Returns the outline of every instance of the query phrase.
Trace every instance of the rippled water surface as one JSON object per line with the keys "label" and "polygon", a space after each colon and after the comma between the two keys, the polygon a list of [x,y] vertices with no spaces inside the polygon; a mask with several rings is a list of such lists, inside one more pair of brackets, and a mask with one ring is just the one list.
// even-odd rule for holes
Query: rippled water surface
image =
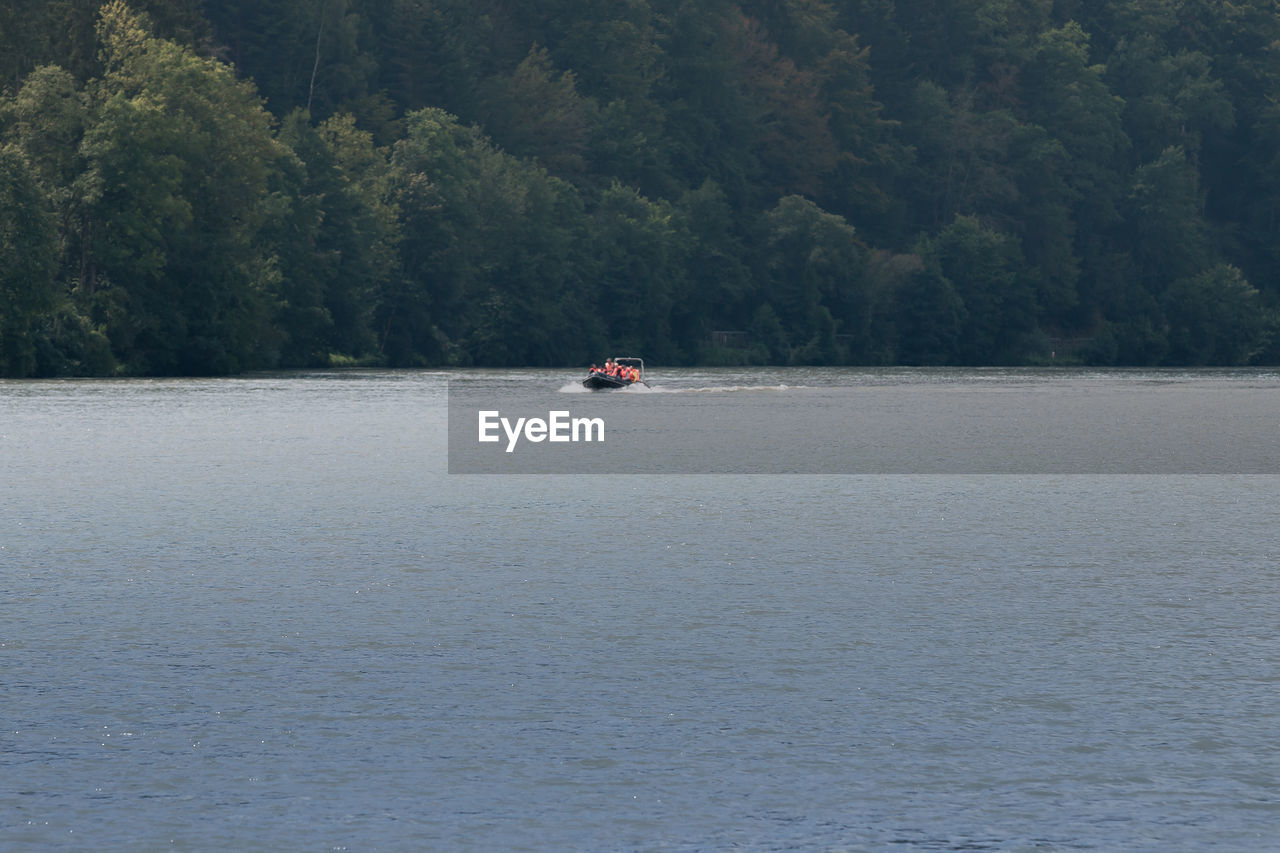
{"label": "rippled water surface", "polygon": [[[1272,476],[452,476],[445,473],[446,376],[439,373],[341,372],[205,380],[0,383],[0,849],[599,850],[1267,850],[1280,838],[1280,478]],[[1059,374],[1022,372],[654,371],[667,390],[812,387],[814,381],[948,388],[958,383],[1007,383],[1010,393],[1051,393]],[[1277,383],[1267,372],[1099,375],[1120,382]],[[564,373],[529,371],[457,379],[569,385]]]}

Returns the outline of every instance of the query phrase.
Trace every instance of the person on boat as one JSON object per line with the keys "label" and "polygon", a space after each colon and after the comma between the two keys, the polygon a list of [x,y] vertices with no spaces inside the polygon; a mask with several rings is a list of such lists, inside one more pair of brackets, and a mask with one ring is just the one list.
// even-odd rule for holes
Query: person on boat
{"label": "person on boat", "polygon": [[617,371],[617,367],[611,358],[605,362],[605,374],[611,377],[615,376]]}
{"label": "person on boat", "polygon": [[601,372],[602,368],[598,367],[596,364],[592,363],[589,369],[589,374],[593,374]]}

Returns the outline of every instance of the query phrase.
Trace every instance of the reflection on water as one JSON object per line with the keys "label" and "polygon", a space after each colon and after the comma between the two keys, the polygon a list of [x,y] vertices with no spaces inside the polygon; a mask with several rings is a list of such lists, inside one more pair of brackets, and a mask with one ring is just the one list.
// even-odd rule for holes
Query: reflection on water
{"label": "reflection on water", "polygon": [[[1274,529],[1280,478],[1213,476],[807,476],[460,477],[444,474],[445,382],[439,373],[347,372],[195,381],[0,383],[0,628],[5,726],[0,734],[0,845],[10,849],[724,849],[989,849],[1260,850],[1280,829],[1275,796],[1280,539]],[[654,387],[805,386],[805,371],[654,371]],[[1042,386],[1057,374],[925,371],[920,381]],[[460,381],[566,383],[566,372],[465,373]],[[841,381],[880,383],[885,372],[845,371]],[[1227,373],[1222,382],[1274,382],[1267,374]],[[1164,372],[1132,373],[1135,382],[1180,381]]]}

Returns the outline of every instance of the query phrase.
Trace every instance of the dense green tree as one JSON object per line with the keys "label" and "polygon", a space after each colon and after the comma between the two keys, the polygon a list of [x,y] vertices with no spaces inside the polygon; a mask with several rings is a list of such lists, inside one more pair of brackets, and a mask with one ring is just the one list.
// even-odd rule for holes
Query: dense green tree
{"label": "dense green tree", "polygon": [[[840,217],[826,212],[813,203],[798,196],[787,196],[761,218],[760,265],[767,273],[766,290],[792,345],[798,348],[798,359],[810,362],[860,360],[873,345],[867,336],[871,325],[870,304],[865,284],[863,248],[852,227]],[[835,334],[846,335],[849,343],[837,352]]]}
{"label": "dense green tree", "polygon": [[1163,306],[1169,327],[1170,361],[1176,364],[1190,365],[1207,364],[1234,365],[1245,364],[1264,350],[1275,331],[1275,318],[1263,305],[1258,291],[1244,278],[1239,269],[1225,264],[1219,264],[1194,276],[1178,280],[1164,293]]}
{"label": "dense green tree", "polygon": [[836,141],[830,130],[819,77],[812,72],[801,69],[790,59],[781,54],[764,29],[751,19],[736,15],[729,18],[724,25],[726,46],[733,60],[732,80],[745,97],[745,116],[750,122],[750,152],[760,171],[754,181],[761,183],[775,195],[798,193],[812,196],[819,193],[835,168],[838,155]]}
{"label": "dense green tree", "polygon": [[746,324],[753,284],[751,271],[747,263],[748,251],[724,193],[714,182],[708,181],[701,186],[682,195],[675,206],[674,237],[683,274],[677,281],[677,289],[672,298],[672,332],[676,345],[685,356],[696,359],[699,352],[709,346],[712,332],[718,330],[741,330]]}
{"label": "dense green tree", "polygon": [[81,144],[87,166],[83,181],[99,275],[96,288],[113,289],[112,302],[126,306],[126,314],[107,318],[113,346],[129,368],[142,373],[238,371],[254,362],[266,331],[263,295],[275,272],[258,237],[264,219],[269,164],[279,155],[268,117],[250,86],[235,80],[227,66],[199,58],[178,44],[149,35],[146,21],[117,0],[103,7],[100,30],[104,76],[92,84],[94,119]]}
{"label": "dense green tree", "polygon": [[11,145],[0,148],[0,375],[24,377],[36,369],[36,357],[33,326],[54,310],[56,294],[53,282],[57,250],[55,225],[48,201],[41,191],[32,168],[20,151]]}
{"label": "dense green tree", "polygon": [[911,365],[935,365],[948,364],[957,360],[966,316],[964,304],[949,280],[942,273],[935,259],[931,258],[931,263],[916,270],[898,289],[895,295],[895,325],[898,337],[898,346],[895,356],[900,363]]}
{"label": "dense green tree", "polygon": [[[1020,250],[1012,238],[986,227],[975,217],[957,216],[954,221],[921,246],[927,269],[934,266],[952,287],[964,308],[957,354],[959,363],[1013,363],[1026,356],[1027,337],[1035,328],[1036,305],[1032,288],[1026,280]],[[940,294],[942,301],[949,302],[949,298]]]}
{"label": "dense green tree", "polygon": [[477,130],[460,125],[455,118],[442,110],[426,109],[407,115],[405,138],[396,143],[391,162],[392,198],[400,209],[404,240],[401,256],[403,277],[392,282],[379,309],[378,327],[382,330],[382,347],[393,363],[463,361],[467,358],[459,343],[475,324],[476,303],[482,287],[480,266],[483,250],[474,244],[486,236],[475,207],[471,175],[478,171],[477,157],[493,157]]}
{"label": "dense green tree", "polygon": [[547,25],[543,30],[559,67],[573,71],[578,92],[592,103],[590,137],[586,155],[593,175],[585,176],[593,191],[603,191],[614,178],[637,187],[643,194],[678,193],[669,171],[670,142],[666,136],[667,113],[659,92],[669,59],[663,48],[665,19],[645,0],[630,0],[624,3],[586,3],[569,1],[550,14],[543,13]]}
{"label": "dense green tree", "polygon": [[[53,64],[67,69],[80,83],[100,72],[96,26],[103,0],[0,0],[0,88],[18,89],[25,75],[39,66]],[[158,35],[196,49],[204,54],[214,49],[211,39],[211,27],[204,16],[200,0],[134,0],[133,8],[148,15]]]}
{"label": "dense green tree", "polygon": [[272,291],[278,313],[275,324],[285,333],[280,358],[285,366],[324,363],[333,355],[354,358],[370,357],[378,347],[373,315],[384,283],[396,277],[398,228],[396,210],[388,202],[386,155],[374,147],[371,134],[357,129],[351,115],[336,116],[315,127],[300,110],[287,117],[279,137],[292,153],[282,158],[274,177],[273,214],[265,230],[271,245],[275,247],[278,278]]}
{"label": "dense green tree", "polygon": [[1131,39],[1122,39],[1108,63],[1108,77],[1115,81],[1115,91],[1125,102],[1125,122],[1134,141],[1134,152],[1141,160],[1152,160],[1169,146],[1182,146],[1194,160],[1198,159],[1205,134],[1228,132],[1234,124],[1234,109],[1222,83],[1212,76],[1211,61],[1204,53],[1186,50],[1173,54],[1154,36],[1143,32]]}
{"label": "dense green tree", "polygon": [[518,205],[516,226],[507,233],[508,241],[487,275],[487,291],[482,302],[485,313],[471,334],[469,346],[477,363],[543,366],[586,363],[603,349],[602,318],[590,291],[596,267],[588,243],[591,232],[580,198],[572,186],[529,164],[507,160],[512,170],[501,177],[512,182],[514,194],[506,197]]}
{"label": "dense green tree", "polygon": [[610,345],[621,350],[652,353],[656,359],[677,360],[680,356],[671,339],[670,317],[673,303],[683,283],[684,271],[678,251],[671,207],[667,203],[650,201],[632,189],[615,183],[602,196],[592,218],[592,238],[601,249],[599,277],[599,310],[605,320]]}
{"label": "dense green tree", "polygon": [[1107,257],[1101,267],[1103,271],[1095,296],[1097,309],[1103,320],[1090,330],[1099,339],[1087,356],[1092,363],[1132,365],[1155,365],[1161,363],[1168,353],[1167,324],[1157,299],[1145,285],[1135,271],[1132,256],[1123,252],[1115,252]]}
{"label": "dense green tree", "polygon": [[1187,160],[1185,152],[1181,147],[1171,147],[1164,150],[1156,160],[1142,165],[1134,173],[1127,214],[1132,242],[1132,254],[1142,281],[1155,293],[1161,292],[1175,279],[1188,277],[1209,266],[1213,259],[1209,229],[1201,214],[1203,202],[1196,170]]}
{"label": "dense green tree", "polygon": [[63,268],[72,274],[83,290],[91,290],[93,275],[89,243],[86,238],[87,212],[82,202],[81,178],[85,165],[80,146],[90,119],[88,99],[69,73],[55,66],[43,66],[30,74],[10,103],[0,107],[0,126],[5,127],[5,136],[23,151],[52,206],[58,225]]}
{"label": "dense green tree", "polygon": [[495,149],[475,128],[462,126],[455,118],[439,110],[423,110],[407,116],[408,132],[392,153],[392,193],[402,212],[404,235],[402,258],[403,278],[388,291],[379,316],[388,357],[397,363],[453,361],[499,364],[546,364],[589,358],[591,346],[600,342],[595,308],[586,292],[586,217],[575,191],[540,168]]}
{"label": "dense green tree", "polygon": [[757,361],[764,363],[785,364],[791,360],[792,349],[788,335],[777,314],[769,303],[766,302],[757,307],[747,328]]}
{"label": "dense green tree", "polygon": [[206,8],[218,39],[228,47],[229,59],[251,76],[270,107],[281,116],[297,106],[323,118],[343,110],[366,113],[372,119],[378,114],[378,104],[370,85],[377,75],[377,63],[366,46],[373,38],[359,5],[349,0],[256,0],[252,2],[205,3]]}
{"label": "dense green tree", "polygon": [[818,58],[815,68],[820,80],[829,125],[837,150],[836,160],[825,189],[818,196],[825,207],[845,217],[865,235],[871,235],[878,240],[891,240],[902,228],[906,205],[903,200],[893,197],[889,189],[898,178],[909,158],[906,148],[895,135],[897,124],[884,118],[882,105],[876,97],[871,80],[870,49],[844,30],[830,32],[826,53]]}
{"label": "dense green tree", "polygon": [[16,89],[21,84],[23,77],[38,65],[49,62],[49,39],[50,33],[46,17],[44,0],[6,0],[0,3],[0,90],[7,88]]}
{"label": "dense green tree", "polygon": [[473,77],[462,41],[458,34],[464,32],[461,21],[449,17],[444,4],[422,0],[391,0],[378,4],[377,13],[370,13],[371,33],[379,54],[386,58],[378,66],[377,87],[386,92],[402,111],[412,111],[428,105],[440,106],[457,111],[456,98],[466,97],[468,84],[473,84]]}
{"label": "dense green tree", "polygon": [[591,106],[577,93],[573,71],[555,73],[547,49],[535,45],[511,75],[502,75],[492,80],[489,96],[486,100],[484,125],[496,143],[510,154],[535,159],[554,174],[568,178],[582,178],[586,168],[585,157],[591,122]]}
{"label": "dense green tree", "polygon": [[[1041,33],[1031,46],[1022,78],[1028,120],[1043,128],[1061,150],[1035,171],[1043,174],[1051,168],[1061,176],[1062,189],[1037,196],[1036,201],[1051,206],[1070,203],[1070,221],[1051,213],[1046,217],[1048,225],[1023,243],[1028,259],[1049,273],[1066,262],[1066,249],[1051,247],[1055,231],[1062,235],[1073,223],[1093,231],[1106,229],[1116,224],[1123,170],[1131,144],[1121,121],[1124,102],[1110,91],[1104,79],[1104,66],[1090,62],[1090,36],[1074,23]],[[1048,294],[1052,304],[1060,305],[1074,300],[1064,292],[1072,289],[1072,282],[1064,281]]]}
{"label": "dense green tree", "polygon": [[664,106],[664,144],[667,166],[675,183],[683,188],[698,186],[709,178],[719,184],[735,207],[742,204],[751,192],[751,182],[757,167],[749,149],[752,136],[745,95],[733,85],[734,63],[725,35],[728,15],[737,10],[722,0],[701,3],[688,0],[672,0],[662,6],[664,24],[661,36],[665,56],[664,72],[657,85],[655,95]]}

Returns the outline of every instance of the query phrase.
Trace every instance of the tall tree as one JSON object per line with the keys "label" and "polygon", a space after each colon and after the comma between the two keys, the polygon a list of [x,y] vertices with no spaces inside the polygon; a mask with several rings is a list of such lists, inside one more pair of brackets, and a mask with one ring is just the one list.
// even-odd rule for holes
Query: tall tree
{"label": "tall tree", "polygon": [[63,267],[77,280],[82,290],[91,291],[93,276],[89,241],[87,237],[88,217],[83,200],[82,176],[85,169],[81,143],[91,118],[88,99],[69,73],[56,66],[43,66],[30,74],[8,106],[0,109],[0,125],[7,125],[7,136],[25,155],[51,204],[58,225]]}
{"label": "tall tree", "polygon": [[117,291],[113,298],[127,304],[127,315],[113,320],[109,332],[121,357],[134,371],[150,373],[198,373],[238,371],[256,362],[265,332],[263,294],[275,273],[259,234],[265,218],[269,166],[281,153],[271,134],[271,121],[250,85],[236,81],[227,65],[200,58],[179,44],[150,35],[147,20],[119,0],[104,5],[99,27],[104,75],[90,86],[95,114],[84,140],[86,203],[95,225],[93,246],[103,285]]}
{"label": "tall tree", "polygon": [[671,313],[674,300],[682,287],[684,275],[669,204],[646,199],[633,189],[615,183],[603,195],[593,215],[591,233],[600,249],[598,297],[599,310],[605,321],[610,345],[624,350],[651,353],[657,359],[677,360],[679,356],[671,340]]}
{"label": "tall tree", "polygon": [[1164,295],[1163,302],[1169,329],[1170,350],[1169,359],[1173,364],[1192,365],[1208,364],[1229,365],[1244,365],[1264,350],[1276,331],[1277,317],[1263,305],[1259,292],[1243,276],[1238,268],[1223,263],[1195,275],[1175,282]]}
{"label": "tall tree", "polygon": [[1127,217],[1132,249],[1141,279],[1153,293],[1160,293],[1175,280],[1193,275],[1209,266],[1214,260],[1208,225],[1202,215],[1203,202],[1197,172],[1181,147],[1168,147],[1156,159],[1139,167],[1134,173],[1128,204]]}
{"label": "tall tree", "polygon": [[333,355],[352,358],[371,358],[377,347],[374,314],[386,283],[396,277],[397,210],[388,201],[386,154],[374,146],[371,133],[357,129],[352,116],[338,115],[314,127],[301,109],[286,117],[279,137],[296,156],[285,158],[273,179],[276,189],[272,201],[275,212],[265,229],[275,253],[279,276],[271,292],[277,313],[276,322],[283,334],[281,362],[290,366],[326,363]]}
{"label": "tall tree", "polygon": [[[776,312],[800,362],[815,363],[860,360],[875,346],[867,337],[871,324],[870,307],[864,274],[865,261],[861,242],[851,226],[839,217],[798,196],[786,196],[762,216],[760,241],[761,265],[768,272],[763,296]],[[839,349],[836,334],[847,336],[848,344]]]}
{"label": "tall tree", "polygon": [[958,360],[965,364],[1015,363],[1026,356],[1027,337],[1035,328],[1036,307],[1033,290],[1024,277],[1025,268],[1016,242],[1006,235],[984,226],[976,217],[957,216],[954,221],[921,247],[927,269],[934,265],[953,288],[964,309],[958,345]]}
{"label": "tall tree", "polygon": [[0,375],[21,377],[31,373],[37,367],[33,327],[38,320],[52,312],[56,301],[53,279],[57,253],[56,233],[49,203],[40,189],[33,170],[19,150],[12,146],[2,146],[0,150]]}
{"label": "tall tree", "polygon": [[589,267],[585,212],[574,188],[534,165],[496,150],[477,128],[462,126],[454,116],[430,108],[407,116],[407,136],[394,147],[391,164],[392,193],[402,213],[404,230],[401,254],[403,277],[390,288],[379,311],[388,358],[397,363],[429,363],[550,364],[587,359],[600,340],[594,305],[588,296]]}
{"label": "tall tree", "polygon": [[683,270],[672,298],[672,333],[679,348],[687,358],[696,360],[700,350],[707,346],[714,330],[737,330],[746,327],[749,318],[752,277],[747,261],[749,256],[744,239],[723,191],[714,182],[708,181],[698,188],[685,192],[675,205],[674,236],[677,262]]}
{"label": "tall tree", "polygon": [[484,126],[496,143],[514,156],[534,158],[556,176],[581,179],[585,171],[591,107],[576,91],[574,72],[570,71],[555,72],[546,48],[535,45],[510,76],[502,75],[492,81],[486,101]]}

